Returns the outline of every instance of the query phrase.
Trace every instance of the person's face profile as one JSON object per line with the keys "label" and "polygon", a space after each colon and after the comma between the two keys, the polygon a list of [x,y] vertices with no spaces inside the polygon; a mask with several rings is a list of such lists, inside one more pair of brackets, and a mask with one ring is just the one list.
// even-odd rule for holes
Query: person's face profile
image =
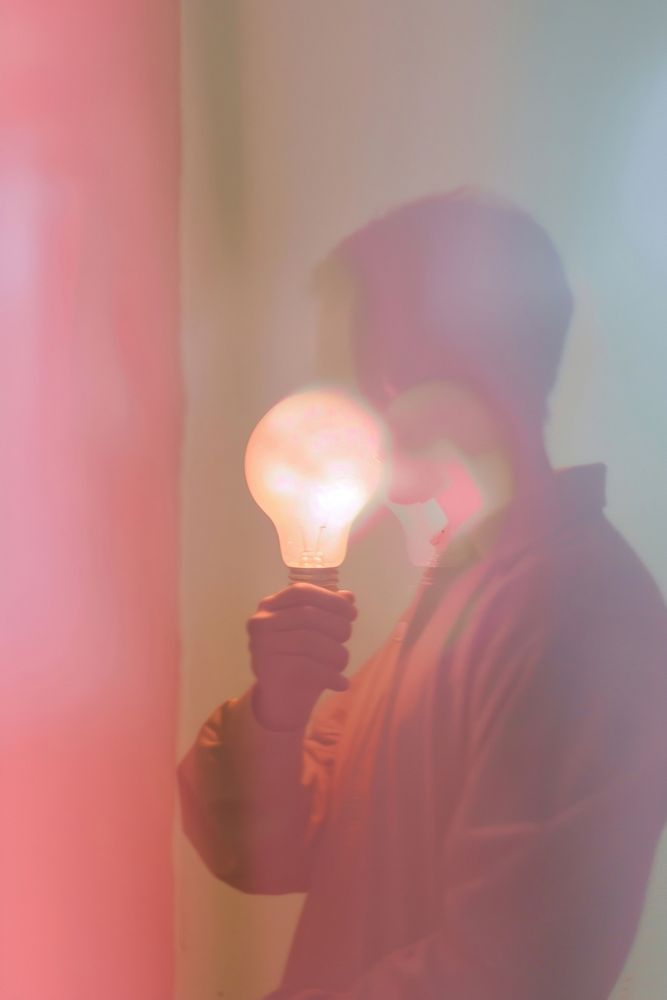
{"label": "person's face profile", "polygon": [[469,390],[447,379],[446,373],[434,376],[434,361],[413,335],[404,302],[390,288],[370,305],[358,279],[343,263],[325,271],[325,282],[319,284],[325,318],[324,331],[337,342],[328,351],[341,350],[341,341],[345,341],[358,391],[383,422],[388,432],[390,476],[387,496],[390,502],[405,505],[427,502],[441,494],[449,480],[458,477],[462,451],[472,453],[486,450],[492,436],[478,402]]}

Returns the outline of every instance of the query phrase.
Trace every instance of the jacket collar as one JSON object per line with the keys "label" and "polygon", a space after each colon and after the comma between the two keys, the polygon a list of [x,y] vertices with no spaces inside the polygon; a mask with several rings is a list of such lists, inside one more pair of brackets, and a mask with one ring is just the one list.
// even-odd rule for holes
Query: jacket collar
{"label": "jacket collar", "polygon": [[606,505],[606,467],[602,462],[574,467],[554,470],[531,489],[514,498],[506,507],[495,511],[468,531],[463,531],[448,541],[446,529],[433,539],[435,550],[432,568],[452,568],[465,566],[489,555],[492,550],[499,553],[526,547],[547,539],[551,534],[567,524],[579,521],[592,514],[600,514]]}

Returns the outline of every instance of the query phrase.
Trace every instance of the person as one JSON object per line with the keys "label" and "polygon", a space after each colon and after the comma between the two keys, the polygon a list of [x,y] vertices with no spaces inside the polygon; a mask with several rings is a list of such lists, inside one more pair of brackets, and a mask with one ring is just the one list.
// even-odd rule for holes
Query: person
{"label": "person", "polygon": [[659,835],[667,818],[667,613],[658,588],[633,551],[605,517],[605,467],[599,464],[555,471],[548,461],[543,432],[574,303],[559,256],[544,229],[519,207],[481,191],[462,189],[403,205],[366,225],[336,248],[328,262],[348,287],[354,355],[360,387],[392,430],[393,500],[407,504],[435,497],[448,518],[414,599],[382,647],[348,680],[346,644],[356,615],[354,596],[299,583],[264,599],[247,623],[254,685],[212,712],[178,770],[185,830],[211,873],[248,893],[306,892],[307,896],[276,1000],[604,1000],[614,987],[635,936]]}

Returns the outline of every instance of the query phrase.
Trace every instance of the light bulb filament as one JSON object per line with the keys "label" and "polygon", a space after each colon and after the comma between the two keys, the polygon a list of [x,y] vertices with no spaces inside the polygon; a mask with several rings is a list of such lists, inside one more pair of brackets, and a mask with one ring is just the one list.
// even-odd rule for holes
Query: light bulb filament
{"label": "light bulb filament", "polygon": [[304,530],[301,528],[302,542],[302,551],[299,562],[299,565],[303,567],[322,567],[324,564],[322,549],[322,534],[326,529],[326,525],[320,525],[318,531],[313,547],[309,547]]}

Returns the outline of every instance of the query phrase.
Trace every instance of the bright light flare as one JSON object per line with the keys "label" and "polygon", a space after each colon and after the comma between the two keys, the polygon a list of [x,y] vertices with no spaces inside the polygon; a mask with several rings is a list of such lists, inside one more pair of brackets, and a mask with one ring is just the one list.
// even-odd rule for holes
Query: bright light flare
{"label": "bright light flare", "polygon": [[344,561],[351,523],[382,486],[384,468],[380,457],[384,450],[384,431],[377,418],[351,396],[335,389],[310,389],[283,399],[262,418],[252,433],[246,450],[245,471],[249,490],[260,507],[272,520],[278,533],[282,558],[288,567],[337,567]]}

